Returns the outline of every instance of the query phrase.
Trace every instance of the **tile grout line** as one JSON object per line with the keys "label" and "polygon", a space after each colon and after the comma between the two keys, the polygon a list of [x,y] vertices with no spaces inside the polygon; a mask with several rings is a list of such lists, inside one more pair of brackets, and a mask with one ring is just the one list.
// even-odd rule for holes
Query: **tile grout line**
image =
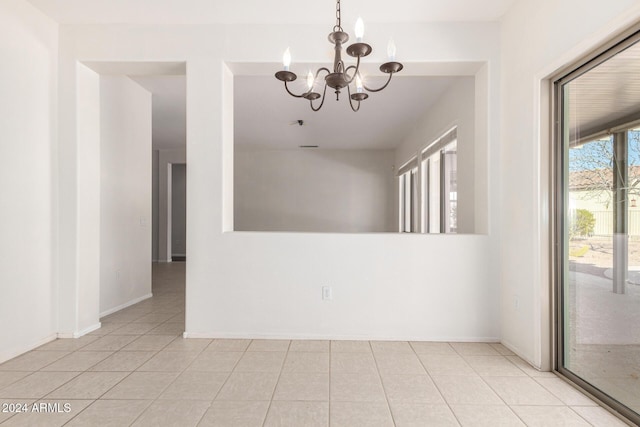
{"label": "tile grout line", "polygon": [[270,411],[272,406],[274,397],[280,381],[284,368],[284,364],[288,356],[291,346],[291,344],[293,340],[289,340],[289,342],[287,350],[278,374],[278,377],[271,396],[268,407],[263,420],[262,427],[264,427],[266,423]]}
{"label": "tile grout line", "polygon": [[371,341],[368,341],[372,354],[373,359],[376,366],[376,370],[378,374],[378,378],[383,391],[391,419],[394,426],[396,426],[396,422],[391,407],[387,393],[387,391],[382,380],[382,376],[379,367],[375,352],[373,351],[373,347]]}
{"label": "tile grout line", "polygon": [[[233,366],[230,372],[227,373],[227,376],[218,390],[215,394],[209,405],[197,422],[196,425],[197,426],[201,423],[203,419],[211,408],[216,400],[216,399],[230,378],[234,371],[237,365],[246,352],[246,350],[249,346],[253,340],[250,340],[249,343],[243,352],[243,356],[238,359]],[[211,346],[218,339],[213,339],[211,343],[207,347]],[[206,348],[200,353],[203,354]],[[225,373],[227,372],[222,372]]]}
{"label": "tile grout line", "polygon": [[[507,408],[526,426],[527,424],[524,419],[522,419],[520,415],[515,411],[513,409],[497,392],[484,378],[483,376],[479,374],[475,368],[469,364],[469,366],[478,376],[489,389],[502,401],[503,401]],[[502,357],[507,360],[511,363],[517,368],[524,373],[526,378],[531,378],[528,374],[521,369],[510,360],[504,356]],[[454,348],[454,351],[468,364],[463,354]]]}
{"label": "tile grout line", "polygon": [[331,381],[332,373],[332,360],[333,344],[333,340],[328,340],[329,342],[329,364],[328,368],[329,374],[329,385],[328,408],[328,413],[327,426],[331,427],[331,389],[332,379]]}
{"label": "tile grout line", "polygon": [[[421,365],[430,379],[436,389],[449,410],[452,414],[457,423],[461,426],[462,424],[454,411],[435,381],[431,375],[431,374],[420,357],[416,351],[414,347],[410,342],[409,344]],[[450,343],[446,343],[453,351],[457,353],[457,351],[452,347]]]}

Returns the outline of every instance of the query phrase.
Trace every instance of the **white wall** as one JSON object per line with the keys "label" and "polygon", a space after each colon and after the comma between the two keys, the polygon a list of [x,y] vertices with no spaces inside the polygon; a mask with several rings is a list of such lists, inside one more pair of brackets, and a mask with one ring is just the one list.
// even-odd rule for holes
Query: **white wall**
{"label": "white wall", "polygon": [[[410,236],[387,233],[374,234],[278,233],[227,232],[233,227],[233,151],[232,82],[224,61],[266,63],[265,73],[277,67],[283,47],[291,46],[292,51],[309,52],[308,61],[323,61],[328,46],[323,25],[151,26],[61,26],[64,48],[61,91],[76,80],[65,64],[84,59],[111,61],[174,61],[178,58],[187,61],[187,252],[189,256],[186,275],[187,287],[186,331],[188,336],[280,336],[445,339],[499,339],[498,272],[495,259],[499,218],[492,213],[488,235]],[[486,96],[489,121],[484,137],[490,142],[489,155],[498,149],[499,57],[499,27],[496,23],[382,24],[369,25],[370,42],[375,46],[385,46],[389,36],[393,35],[409,74],[414,62],[456,63],[475,60],[488,63],[487,82],[490,96]],[[334,286],[334,301],[322,302],[320,291],[323,285]],[[65,128],[76,113],[76,106],[63,103]],[[489,188],[496,183],[500,165],[490,165]],[[489,192],[487,204],[497,213],[497,192]],[[377,62],[385,59],[384,48],[375,50],[370,59]],[[252,40],[242,49],[236,49],[237,40]]]}
{"label": "white wall", "polygon": [[301,231],[324,232],[374,232],[397,231],[394,220],[394,152],[390,150],[332,150],[298,149],[294,150],[236,150],[234,170],[235,176],[235,212],[234,225],[236,231]]}
{"label": "white wall", "polygon": [[171,165],[176,164],[182,164],[186,163],[186,152],[183,148],[178,150],[158,150],[158,238],[157,242],[158,246],[158,262],[167,262],[171,260],[171,233],[172,226],[171,215],[171,203],[168,202],[171,198]]}
{"label": "white wall", "polygon": [[152,204],[151,94],[129,78],[121,76],[100,76],[101,183],[100,260],[100,314],[108,313],[145,298],[151,296],[151,236]]}
{"label": "white wall", "polygon": [[23,0],[7,0],[0,3],[0,50],[2,57],[0,80],[0,179],[3,183],[0,201],[0,295],[0,363],[55,337],[57,329],[56,271],[55,180],[55,164],[57,133],[57,53],[58,31],[57,25]]}
{"label": "white wall", "polygon": [[504,18],[502,24],[502,121],[501,138],[503,142],[500,155],[502,171],[500,182],[502,218],[501,261],[501,321],[503,342],[534,365],[546,368],[550,367],[550,313],[548,180],[549,168],[549,89],[544,80],[563,66],[578,59],[640,16],[639,2],[631,0],[595,1],[563,0],[544,0],[535,2],[517,2]]}
{"label": "white wall", "polygon": [[159,253],[158,243],[159,235],[159,163],[159,150],[153,150],[152,155],[152,261],[158,261]]}
{"label": "white wall", "polygon": [[172,234],[171,238],[172,250],[172,255],[177,256],[186,256],[186,164],[173,164],[171,173],[172,179],[172,191],[171,189],[172,200],[171,207],[172,211],[171,220]]}
{"label": "white wall", "polygon": [[[475,77],[470,77],[456,79],[454,83],[425,114],[423,119],[417,124],[411,134],[396,148],[396,165],[401,166],[413,157],[418,156],[423,149],[440,137],[454,126],[457,126],[457,155],[458,205],[457,209],[458,219],[458,233],[486,233],[487,225],[476,231],[475,213],[480,210],[480,206],[476,206],[475,188],[486,188],[487,182],[486,174],[482,179],[477,179],[476,170],[476,164],[487,161],[486,157],[476,157],[475,112]],[[485,140],[481,140],[477,143],[484,145]],[[487,205],[485,200],[482,206],[486,209]]]}

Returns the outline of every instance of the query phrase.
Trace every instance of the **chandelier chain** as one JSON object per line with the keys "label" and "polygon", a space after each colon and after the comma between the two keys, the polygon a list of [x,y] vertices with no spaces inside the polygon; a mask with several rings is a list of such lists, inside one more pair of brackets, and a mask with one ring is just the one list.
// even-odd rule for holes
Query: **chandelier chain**
{"label": "chandelier chain", "polygon": [[339,31],[343,31],[342,27],[341,26],[341,9],[340,0],[337,0],[336,5],[336,24],[333,29],[334,32]]}

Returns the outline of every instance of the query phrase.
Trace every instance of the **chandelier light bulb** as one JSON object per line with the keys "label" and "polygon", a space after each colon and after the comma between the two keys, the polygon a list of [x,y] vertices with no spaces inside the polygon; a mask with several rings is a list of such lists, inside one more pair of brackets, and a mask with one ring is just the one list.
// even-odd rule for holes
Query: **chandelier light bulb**
{"label": "chandelier light bulb", "polygon": [[362,79],[359,73],[356,76],[355,83],[356,81],[356,92],[358,93],[362,93],[363,91],[363,84]]}
{"label": "chandelier light bulb", "polygon": [[313,87],[314,83],[314,79],[315,80],[312,72],[310,71],[309,71],[306,79],[308,90],[311,91]]}
{"label": "chandelier light bulb", "polygon": [[362,42],[364,33],[364,25],[363,21],[361,17],[358,17],[358,18],[355,25],[355,29],[356,41],[358,42]]}
{"label": "chandelier light bulb", "polygon": [[290,50],[291,49],[287,48],[284,53],[283,56],[283,61],[284,69],[285,71],[289,71],[289,69],[291,62],[291,55]]}
{"label": "chandelier light bulb", "polygon": [[388,59],[390,61],[395,61],[396,53],[396,47],[395,43],[393,39],[390,39],[388,43],[387,49]]}

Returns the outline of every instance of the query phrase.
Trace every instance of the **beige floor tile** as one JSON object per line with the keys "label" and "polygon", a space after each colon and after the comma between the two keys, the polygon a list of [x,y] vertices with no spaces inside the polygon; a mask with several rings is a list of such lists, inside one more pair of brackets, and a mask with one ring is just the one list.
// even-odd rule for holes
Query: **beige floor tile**
{"label": "beige floor tile", "polygon": [[118,372],[84,372],[51,393],[46,397],[52,399],[98,399],[106,392],[113,387],[128,375],[128,373]]}
{"label": "beige floor tile", "polygon": [[205,372],[183,372],[163,393],[159,398],[165,400],[207,400],[212,401],[216,396],[229,376],[229,373]]}
{"label": "beige floor tile", "polygon": [[335,340],[331,342],[331,352],[342,353],[368,353],[372,352],[371,346],[369,341],[363,341],[341,340]]}
{"label": "beige floor tile", "polygon": [[42,398],[57,388],[70,381],[80,373],[77,372],[36,372],[7,386],[0,390],[0,398]]}
{"label": "beige floor tile", "polygon": [[474,355],[474,356],[485,355],[499,355],[498,351],[497,351],[488,343],[467,343],[457,342],[455,343],[450,343],[451,345],[458,354],[465,356]]}
{"label": "beige floor tile", "polygon": [[477,374],[462,357],[458,355],[440,354],[419,354],[419,358],[428,372],[432,376],[476,376]]}
{"label": "beige floor tile", "polygon": [[332,353],[330,362],[331,368],[331,372],[336,373],[361,373],[378,374],[377,366],[374,358],[372,352],[364,353],[343,353],[338,352]]}
{"label": "beige floor tile", "polygon": [[41,426],[52,427],[61,426],[77,415],[93,402],[93,400],[40,400],[30,406],[30,412],[17,414],[10,421],[11,427],[32,427]]}
{"label": "beige floor tile", "polygon": [[163,335],[145,335],[136,339],[132,342],[121,349],[123,351],[158,351],[163,349],[176,338],[175,336]]}
{"label": "beige floor tile", "polygon": [[480,377],[464,376],[437,376],[432,379],[449,405],[499,405],[504,403],[498,396]]}
{"label": "beige floor tile", "polygon": [[547,427],[551,426],[574,427],[586,427],[591,425],[570,408],[565,406],[512,406],[511,408],[524,422],[528,427]]}
{"label": "beige floor tile", "polygon": [[113,354],[101,362],[97,364],[90,369],[92,371],[130,372],[135,370],[152,357],[156,353],[152,351],[120,351]]}
{"label": "beige floor tile", "polygon": [[133,372],[104,395],[101,399],[157,399],[163,391],[177,378],[178,373],[154,372]]}
{"label": "beige floor tile", "polygon": [[155,323],[129,323],[120,328],[113,332],[114,334],[121,335],[141,335],[145,334],[159,325]]}
{"label": "beige floor tile", "polygon": [[101,321],[101,327],[98,329],[88,334],[88,336],[94,336],[98,337],[106,335],[111,333],[115,331],[125,325],[124,323],[110,323],[103,321]]}
{"label": "beige floor tile", "polygon": [[495,349],[499,354],[506,356],[512,356],[516,354],[514,353],[502,344],[498,343],[490,343],[491,347]]}
{"label": "beige floor tile", "polygon": [[502,399],[509,405],[563,405],[561,401],[539,384],[529,377],[485,377],[485,380]]}
{"label": "beige floor tile", "polygon": [[280,372],[282,368],[286,354],[286,352],[267,351],[259,352],[257,351],[253,352],[247,351],[242,357],[236,366],[234,370],[238,372]]}
{"label": "beige floor tile", "polygon": [[200,422],[199,427],[262,427],[269,407],[269,401],[214,401]]}
{"label": "beige floor tile", "polygon": [[227,351],[236,352],[240,351],[241,352],[245,351],[251,343],[251,340],[239,339],[216,339],[207,347],[206,351],[226,352]]}
{"label": "beige floor tile", "polygon": [[71,353],[67,351],[31,351],[8,361],[4,363],[0,364],[0,371],[37,371]]}
{"label": "beige floor tile", "polygon": [[143,316],[140,318],[135,320],[134,322],[139,323],[137,322],[144,323],[154,323],[158,324],[167,321],[176,316],[172,313],[162,312],[153,312]]}
{"label": "beige floor tile", "polygon": [[294,373],[282,373],[277,384],[273,400],[290,401],[329,401],[329,373]]}
{"label": "beige floor tile", "polygon": [[184,351],[176,352],[163,350],[155,355],[140,367],[137,371],[164,372],[180,372],[186,369],[192,362],[198,356],[199,352],[188,352]]}
{"label": "beige floor tile", "polygon": [[208,339],[200,339],[190,338],[186,339],[182,337],[178,337],[167,346],[163,351],[182,351],[199,352],[205,349],[214,340]]}
{"label": "beige floor tile", "polygon": [[527,374],[503,356],[464,356],[465,361],[481,376],[527,376]]}
{"label": "beige floor tile", "polygon": [[[19,412],[24,410],[28,411],[33,403],[36,402],[36,399],[4,399],[0,398],[0,409],[5,409],[0,411],[0,425],[6,421],[11,418],[15,417]],[[8,426],[11,424],[7,422],[7,423],[2,425]]]}
{"label": "beige floor tile", "polygon": [[209,400],[201,401],[176,400],[174,401],[157,401],[150,405],[132,426],[139,427],[154,427],[158,426],[187,427],[196,426],[204,414],[208,409],[211,403]]}
{"label": "beige floor tile", "polygon": [[383,375],[382,378],[383,387],[390,402],[427,403],[425,404],[446,404],[440,393],[431,379],[425,375]]}
{"label": "beige floor tile", "polygon": [[292,340],[289,349],[290,352],[324,352],[328,353],[330,350],[330,341],[326,340]]}
{"label": "beige floor tile", "polygon": [[180,323],[168,323],[168,322],[160,325],[151,330],[146,334],[155,335],[172,335],[175,337],[182,335],[184,331],[184,324]]}
{"label": "beige floor tile", "polygon": [[336,402],[331,404],[330,415],[330,423],[331,427],[352,427],[356,426],[363,427],[393,427],[394,425],[388,405],[384,402],[379,403],[375,402]]}
{"label": "beige floor tile", "polygon": [[396,427],[420,427],[431,426],[436,427],[459,426],[454,415],[446,404],[436,404],[396,402],[391,402],[391,409]]}
{"label": "beige floor tile", "polygon": [[608,411],[601,407],[587,406],[572,406],[572,409],[588,422],[597,427],[626,427],[627,425]]}
{"label": "beige floor tile", "polygon": [[329,373],[329,359],[330,361],[329,353],[313,352],[288,352],[283,368],[283,372],[299,372],[322,373]]}
{"label": "beige floor tile", "polygon": [[57,339],[35,349],[38,351],[75,351],[85,346],[98,339],[100,337],[89,335],[85,335],[75,339],[71,338],[67,339]]}
{"label": "beige floor tile", "polygon": [[278,378],[278,373],[255,373],[233,372],[216,398],[216,400],[235,401],[266,401],[271,400]]}
{"label": "beige floor tile", "polygon": [[404,341],[371,341],[371,345],[373,352],[380,353],[414,353],[413,349],[408,342]]}
{"label": "beige floor tile", "polygon": [[560,378],[536,378],[535,381],[537,382],[563,402],[565,405],[588,406],[598,406],[598,404]]}
{"label": "beige floor tile", "polygon": [[95,341],[80,349],[80,351],[117,351],[119,350],[136,339],[136,336],[132,335],[108,335],[102,337]]}
{"label": "beige floor tile", "polygon": [[426,375],[427,373],[415,353],[396,353],[376,352],[375,357],[378,369],[381,375],[400,374]]}
{"label": "beige floor tile", "polygon": [[112,352],[102,352],[84,351],[82,352],[78,351],[70,354],[43,368],[42,371],[85,371],[113,354]]}
{"label": "beige floor tile", "polygon": [[5,387],[16,382],[21,379],[33,373],[33,372],[9,371],[0,371],[0,390]]}
{"label": "beige floor tile", "polygon": [[198,355],[187,369],[187,371],[216,372],[231,372],[234,368],[244,353],[242,352],[220,352],[204,351]]}
{"label": "beige floor tile", "polygon": [[335,373],[331,372],[330,397],[331,401],[354,402],[382,402],[386,400],[381,381],[378,375],[368,374],[351,374]]}
{"label": "beige floor tile", "polygon": [[253,340],[247,349],[248,352],[267,352],[271,351],[276,352],[285,352],[289,350],[290,340]]}
{"label": "beige floor tile", "polygon": [[410,344],[414,350],[418,354],[444,354],[453,355],[457,354],[453,348],[449,343],[445,342],[410,342]]}
{"label": "beige floor tile", "polygon": [[264,426],[269,427],[329,427],[329,402],[311,402],[289,401],[273,401],[268,412]]}
{"label": "beige floor tile", "polygon": [[524,427],[524,424],[512,410],[507,405],[454,405],[450,407],[463,427],[516,427],[520,426]]}
{"label": "beige floor tile", "polygon": [[550,372],[539,371],[529,364],[517,356],[504,356],[520,369],[524,371],[528,375],[532,377],[553,378],[558,378],[554,373]]}
{"label": "beige floor tile", "polygon": [[151,401],[139,400],[98,400],[93,403],[77,416],[70,421],[66,426],[73,427],[120,427],[129,425],[150,405]]}

